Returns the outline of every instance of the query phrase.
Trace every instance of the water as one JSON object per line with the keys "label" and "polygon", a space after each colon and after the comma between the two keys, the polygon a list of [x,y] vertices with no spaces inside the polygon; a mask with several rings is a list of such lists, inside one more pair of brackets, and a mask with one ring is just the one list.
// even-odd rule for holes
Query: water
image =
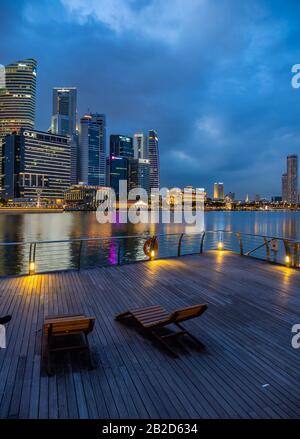
{"label": "water", "polygon": [[[20,242],[62,240],[86,237],[92,238],[99,237],[108,237],[106,241],[85,243],[82,252],[82,266],[89,266],[100,265],[105,263],[114,264],[118,261],[119,241],[111,241],[110,236],[119,236],[162,233],[166,234],[181,233],[185,231],[185,225],[177,224],[122,224],[118,223],[101,225],[97,222],[95,212],[63,212],[65,213],[29,214],[0,214],[0,242]],[[284,211],[273,211],[233,212],[228,211],[224,212],[205,212],[205,230],[225,230],[260,235],[276,236],[300,241],[300,212]],[[67,243],[51,246],[43,244],[37,247],[36,264],[40,271],[45,271],[66,268],[74,268],[78,266],[79,242],[71,244]],[[28,272],[28,266],[30,245],[0,247],[0,275]],[[128,261],[145,258],[143,251],[144,238],[132,240],[122,240],[121,257],[123,261]],[[159,256],[176,256],[178,246],[178,237],[171,237],[167,238],[161,238]],[[183,247],[186,252],[199,250],[199,236],[191,239],[186,238]]]}
{"label": "water", "polygon": [[[0,242],[11,242],[45,240],[56,240],[86,237],[102,237],[116,235],[132,235],[146,233],[180,233],[184,231],[184,225],[172,224],[165,225],[161,224],[156,225],[110,224],[101,225],[97,222],[95,212],[65,212],[59,213],[39,214],[35,213],[29,214],[0,214]],[[224,212],[205,212],[205,229],[210,230],[217,230],[221,229],[239,232],[282,237],[290,239],[300,240],[300,212],[290,211],[273,211],[235,212],[228,211]]]}

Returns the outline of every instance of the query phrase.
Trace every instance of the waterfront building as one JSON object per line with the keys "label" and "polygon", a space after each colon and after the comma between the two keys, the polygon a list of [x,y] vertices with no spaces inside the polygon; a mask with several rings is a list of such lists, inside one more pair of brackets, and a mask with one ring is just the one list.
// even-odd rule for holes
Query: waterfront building
{"label": "waterfront building", "polygon": [[128,174],[129,182],[129,189],[142,188],[146,190],[149,195],[149,188],[150,180],[149,182],[150,172],[150,164],[149,160],[145,159],[130,159],[128,164],[129,166]]}
{"label": "waterfront building", "polygon": [[64,197],[65,207],[66,210],[96,210],[97,206],[97,192],[101,191],[108,196],[110,195],[110,188],[106,187],[98,186],[74,185],[68,189],[65,193]]}
{"label": "waterfront building", "polygon": [[149,131],[148,140],[148,157],[150,164],[150,190],[153,189],[159,189],[160,187],[160,172],[159,157],[158,138],[157,133],[154,129]]}
{"label": "waterfront building", "polygon": [[134,157],[136,159],[147,159],[148,156],[147,151],[147,141],[146,136],[142,133],[137,133],[135,134],[134,135],[133,141]]}
{"label": "waterfront building", "polygon": [[287,203],[288,201],[288,184],[287,173],[284,173],[282,176],[282,201],[283,203]]}
{"label": "waterfront building", "polygon": [[95,186],[105,186],[106,180],[106,119],[104,114],[90,113],[81,118],[80,122],[79,145],[79,155],[78,159],[79,163],[79,181],[84,184]]}
{"label": "waterfront building", "polygon": [[3,149],[3,144],[5,136],[14,132],[19,132],[21,127],[32,129],[34,128],[35,120],[36,94],[36,76],[37,62],[33,59],[25,59],[5,66],[5,82],[4,87],[0,87],[0,192],[3,184],[3,162],[4,158]]}
{"label": "waterfront building", "polygon": [[122,135],[111,135],[110,138],[110,154],[115,157],[127,157],[134,158],[133,141],[132,137],[130,137]]}
{"label": "waterfront building", "polygon": [[218,183],[214,183],[214,200],[224,201],[224,184],[220,182]]}
{"label": "waterfront building", "polygon": [[4,199],[26,199],[30,200],[41,199],[52,201],[64,198],[64,193],[70,185],[70,169],[71,163],[70,138],[40,131],[21,128],[19,133],[16,133],[6,136],[4,147],[5,158],[4,163]]}
{"label": "waterfront building", "polygon": [[298,202],[298,156],[296,155],[289,155],[287,158],[287,199],[288,203],[293,204],[297,204]]}

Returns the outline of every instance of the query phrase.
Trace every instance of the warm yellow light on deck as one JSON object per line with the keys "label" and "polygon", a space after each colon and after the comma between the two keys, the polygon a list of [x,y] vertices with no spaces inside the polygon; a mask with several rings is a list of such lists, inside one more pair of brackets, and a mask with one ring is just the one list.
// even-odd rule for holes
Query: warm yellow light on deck
{"label": "warm yellow light on deck", "polygon": [[34,274],[35,272],[35,264],[34,262],[30,262],[29,267],[29,272],[30,274]]}
{"label": "warm yellow light on deck", "polygon": [[285,261],[287,265],[289,265],[291,261],[290,255],[289,257],[288,254],[285,258]]}
{"label": "warm yellow light on deck", "polygon": [[224,249],[224,245],[223,242],[218,242],[218,250],[221,251]]}
{"label": "warm yellow light on deck", "polygon": [[153,249],[150,254],[151,258],[154,258],[155,256],[155,252]]}

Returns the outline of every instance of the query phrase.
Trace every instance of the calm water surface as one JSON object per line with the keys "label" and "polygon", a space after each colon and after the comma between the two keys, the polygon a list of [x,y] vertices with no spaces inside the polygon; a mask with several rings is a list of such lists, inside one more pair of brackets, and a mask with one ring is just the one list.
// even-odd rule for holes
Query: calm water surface
{"label": "calm water surface", "polygon": [[[0,242],[7,242],[45,240],[55,240],[84,237],[102,237],[116,235],[130,235],[144,233],[179,233],[184,230],[184,226],[176,224],[165,225],[161,224],[157,225],[107,224],[103,225],[98,223],[94,212],[63,212],[65,213],[41,214],[0,214]],[[205,229],[210,230],[222,229],[230,231],[237,231],[248,233],[277,236],[292,239],[300,240],[300,212],[281,211],[277,212],[209,212],[205,213]]]}

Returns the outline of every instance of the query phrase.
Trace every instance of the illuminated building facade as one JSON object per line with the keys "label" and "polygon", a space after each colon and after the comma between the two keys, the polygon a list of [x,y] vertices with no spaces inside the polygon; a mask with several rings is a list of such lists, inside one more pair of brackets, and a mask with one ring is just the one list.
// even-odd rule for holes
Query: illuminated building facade
{"label": "illuminated building facade", "polygon": [[288,178],[287,173],[284,173],[282,176],[282,201],[283,203],[287,203],[288,201]]}
{"label": "illuminated building facade", "polygon": [[70,152],[70,137],[54,135],[49,133],[34,130],[30,130],[22,128],[19,133],[9,135],[5,138],[4,151],[5,155],[4,166],[5,175],[4,180],[4,198],[9,199],[21,198],[30,200],[39,198],[52,200],[55,199],[63,199],[64,193],[70,186],[70,167],[71,163]]}
{"label": "illuminated building facade", "polygon": [[130,159],[129,162],[129,189],[142,188],[146,190],[149,195],[149,191],[150,179],[149,181],[150,173],[150,164],[149,160],[145,159]]}
{"label": "illuminated building facade", "polygon": [[95,186],[105,186],[106,178],[106,119],[104,114],[94,113],[96,114],[88,114],[81,118],[80,124],[79,145],[79,181],[84,184]]}
{"label": "illuminated building facade", "polygon": [[153,189],[159,189],[160,187],[160,173],[159,158],[158,139],[157,132],[153,130],[149,130],[148,141],[148,157],[150,164],[150,190]]}
{"label": "illuminated building facade", "polygon": [[30,129],[34,129],[35,117],[36,95],[36,74],[37,62],[33,59],[25,59],[9,65],[5,66],[5,86],[0,88],[0,175],[0,192],[3,184],[3,163],[4,155],[2,149],[5,136],[14,132],[19,132],[21,127]]}
{"label": "illuminated building facade", "polygon": [[148,156],[147,151],[147,141],[146,136],[142,133],[136,133],[133,138],[133,142],[134,156],[135,159],[147,159]]}
{"label": "illuminated building facade", "polygon": [[214,199],[217,200],[224,200],[224,184],[222,183],[214,183]]}
{"label": "illuminated building facade", "polygon": [[132,137],[125,136],[121,135],[111,135],[110,138],[110,154],[116,157],[121,157],[134,158],[133,141]]}
{"label": "illuminated building facade", "polygon": [[298,156],[296,155],[291,155],[287,157],[287,199],[288,203],[293,204],[297,204],[298,202]]}

